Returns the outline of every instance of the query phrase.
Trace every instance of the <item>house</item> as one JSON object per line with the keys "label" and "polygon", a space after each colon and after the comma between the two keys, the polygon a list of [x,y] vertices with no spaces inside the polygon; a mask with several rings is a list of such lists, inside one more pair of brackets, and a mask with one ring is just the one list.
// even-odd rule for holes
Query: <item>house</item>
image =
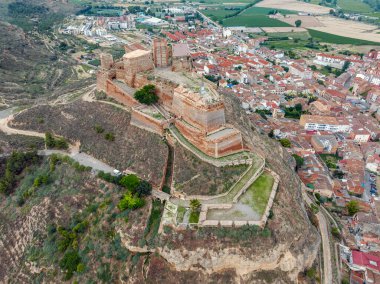
{"label": "house", "polygon": [[317,130],[321,131],[340,132],[350,132],[351,128],[350,129],[350,125],[346,119],[342,117],[338,118],[329,116],[309,115],[301,115],[300,120],[300,125],[303,126],[305,130]]}
{"label": "house", "polygon": [[331,55],[329,54],[321,53],[317,53],[315,58],[313,62],[318,65],[327,66],[334,67],[332,68],[342,69],[346,60],[344,57]]}
{"label": "house", "polygon": [[311,139],[311,144],[315,150],[316,153],[327,154],[335,154],[338,148],[338,143],[334,135],[313,135]]}

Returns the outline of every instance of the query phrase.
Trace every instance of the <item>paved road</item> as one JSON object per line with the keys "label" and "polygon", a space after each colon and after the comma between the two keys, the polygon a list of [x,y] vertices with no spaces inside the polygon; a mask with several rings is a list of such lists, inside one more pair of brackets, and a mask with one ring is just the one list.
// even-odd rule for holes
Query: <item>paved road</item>
{"label": "paved road", "polygon": [[[323,269],[324,267],[323,283],[328,284],[329,284],[333,283],[331,253],[328,227],[326,219],[321,210],[316,214],[318,221],[322,240],[323,256]],[[306,192],[306,190],[302,189],[302,195],[307,204],[309,204],[313,203],[311,199],[309,197]]]}

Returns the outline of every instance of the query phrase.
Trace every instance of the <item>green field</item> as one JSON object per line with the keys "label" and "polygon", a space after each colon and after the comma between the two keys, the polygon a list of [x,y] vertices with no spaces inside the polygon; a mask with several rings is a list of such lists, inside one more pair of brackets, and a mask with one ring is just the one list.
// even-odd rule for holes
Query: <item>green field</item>
{"label": "green field", "polygon": [[242,3],[249,4],[255,1],[251,0],[208,0],[202,5],[215,4],[220,4],[224,6],[226,6],[225,3],[233,4],[234,3],[238,3],[238,4]]}
{"label": "green field", "polygon": [[[282,22],[278,20],[269,18],[268,14],[276,10],[269,8],[265,8],[253,6],[243,11],[239,15],[229,18],[225,18],[237,12],[236,10],[225,10],[225,6],[220,6],[219,9],[212,9],[204,10],[203,13],[211,18],[216,21],[219,21],[223,20],[223,26],[236,26],[259,27],[286,27],[290,26],[289,24]],[[277,11],[283,14],[294,14],[294,11],[280,9],[275,11]],[[241,8],[244,9],[244,7]]]}
{"label": "green field", "polygon": [[317,40],[321,41],[321,42],[337,44],[342,44],[363,45],[380,45],[380,43],[379,42],[375,42],[357,39],[346,37],[336,35],[318,31],[310,29],[308,29],[310,35]]}
{"label": "green field", "polygon": [[267,36],[270,37],[278,38],[279,37],[288,37],[293,39],[297,39],[306,40],[311,37],[310,36],[308,32],[279,32],[275,33],[267,33]]}
{"label": "green field", "polygon": [[269,197],[271,193],[274,182],[274,178],[269,172],[264,172],[248,189],[244,196],[243,196],[241,201],[245,204],[252,206],[255,211],[261,215],[263,214],[265,210],[268,203]]}
{"label": "green field", "polygon": [[212,9],[204,10],[201,12],[212,19],[212,20],[217,21],[224,19],[227,16],[232,14],[236,12],[237,11],[231,10],[225,10],[222,8],[221,8],[217,10],[210,10]]}
{"label": "green field", "polygon": [[222,25],[225,26],[235,26],[256,27],[290,27],[292,26],[284,22],[274,19],[272,19],[265,15],[240,15],[235,17],[224,19]]}
{"label": "green field", "polygon": [[345,11],[348,11],[362,13],[368,13],[372,12],[372,8],[361,0],[338,0],[338,2],[337,3],[339,7]]}
{"label": "green field", "polygon": [[276,9],[260,7],[252,6],[243,12],[241,15],[247,16],[262,15],[268,15],[270,12],[275,10],[285,15],[290,14],[296,14],[297,12],[289,10],[281,9]]}

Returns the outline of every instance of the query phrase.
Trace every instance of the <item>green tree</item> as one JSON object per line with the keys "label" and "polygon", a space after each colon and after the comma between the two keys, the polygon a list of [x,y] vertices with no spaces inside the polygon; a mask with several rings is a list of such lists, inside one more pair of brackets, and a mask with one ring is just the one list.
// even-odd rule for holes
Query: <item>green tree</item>
{"label": "green tree", "polygon": [[279,140],[282,146],[286,148],[290,148],[291,146],[291,141],[288,139],[284,138]]}
{"label": "green tree", "polygon": [[145,204],[144,200],[136,196],[133,196],[131,192],[127,192],[120,201],[117,206],[121,212],[127,209],[136,209],[144,206]]}
{"label": "green tree", "polygon": [[71,278],[73,274],[77,269],[78,265],[81,263],[81,259],[77,251],[72,250],[68,250],[70,251],[67,251],[61,260],[59,264],[60,267],[65,271],[66,271],[66,278],[67,280]]}
{"label": "green tree", "polygon": [[201,204],[199,200],[197,199],[194,199],[190,200],[190,207],[192,212],[196,212],[200,210],[201,206]]}
{"label": "green tree", "polygon": [[45,135],[45,142],[47,147],[49,148],[53,148],[55,147],[55,143],[53,135],[49,132],[46,132]]}
{"label": "green tree", "polygon": [[294,154],[292,155],[296,162],[296,165],[297,169],[303,166],[304,162],[304,158],[303,158],[300,156],[296,154]]}
{"label": "green tree", "polygon": [[135,190],[135,192],[139,197],[146,196],[150,195],[152,190],[152,186],[149,182],[142,180],[138,185]]}
{"label": "green tree", "polygon": [[296,27],[300,27],[302,23],[302,21],[300,20],[296,20],[295,23]]}
{"label": "green tree", "polygon": [[156,89],[154,85],[150,84],[145,86],[139,90],[135,92],[134,97],[137,100],[141,103],[149,105],[156,103],[158,101],[158,97],[155,92],[156,92]]}
{"label": "green tree", "polygon": [[358,212],[359,210],[359,205],[358,201],[354,200],[349,201],[346,205],[346,207],[350,216],[352,216]]}
{"label": "green tree", "polygon": [[136,191],[135,190],[139,184],[140,183],[140,179],[135,175],[133,174],[128,175],[124,176],[120,179],[119,184],[128,189],[132,191]]}

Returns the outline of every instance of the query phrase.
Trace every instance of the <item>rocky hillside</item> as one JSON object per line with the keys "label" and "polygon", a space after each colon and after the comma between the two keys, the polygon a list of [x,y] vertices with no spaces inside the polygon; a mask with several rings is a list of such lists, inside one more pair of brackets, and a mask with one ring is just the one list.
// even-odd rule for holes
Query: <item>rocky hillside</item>
{"label": "rocky hillside", "polygon": [[[240,109],[239,103],[235,98],[226,96],[227,121],[233,124],[241,130],[247,145],[266,158],[267,165],[280,175],[281,180],[272,210],[272,215],[263,231],[257,227],[229,228],[216,228],[176,231],[164,227],[164,234],[148,233],[159,218],[162,206],[155,210],[144,207],[138,215],[133,218],[128,218],[128,226],[118,226],[116,236],[120,236],[121,243],[133,253],[134,269],[130,269],[126,282],[131,283],[138,282],[144,279],[155,283],[161,281],[177,284],[179,279],[184,283],[190,282],[251,283],[294,283],[303,275],[304,271],[314,263],[320,244],[318,233],[309,220],[301,198],[300,181],[292,168],[293,160],[277,142],[258,133],[254,126]],[[41,106],[25,111],[18,115],[12,123],[13,127],[36,130],[41,132],[50,131],[68,138],[72,141],[80,140],[82,149],[99,158],[119,167],[128,166],[149,180],[159,180],[168,154],[166,146],[157,136],[129,125],[130,114],[116,107],[100,103],[77,102],[57,107]],[[114,141],[105,140],[105,133],[114,133]],[[187,168],[177,167],[175,175],[186,173]]]}
{"label": "rocky hillside", "polygon": [[77,102],[64,105],[50,106],[46,105],[42,105],[32,108],[17,115],[12,123],[13,127],[17,128],[34,130],[43,133],[48,131],[66,137],[73,143],[79,141],[81,145],[81,149],[86,152],[120,170],[127,169],[134,172],[150,181],[155,185],[160,185],[163,180],[164,171],[168,154],[168,149],[166,145],[159,136],[130,125],[130,114],[122,109],[115,106],[103,103],[77,101]]}

